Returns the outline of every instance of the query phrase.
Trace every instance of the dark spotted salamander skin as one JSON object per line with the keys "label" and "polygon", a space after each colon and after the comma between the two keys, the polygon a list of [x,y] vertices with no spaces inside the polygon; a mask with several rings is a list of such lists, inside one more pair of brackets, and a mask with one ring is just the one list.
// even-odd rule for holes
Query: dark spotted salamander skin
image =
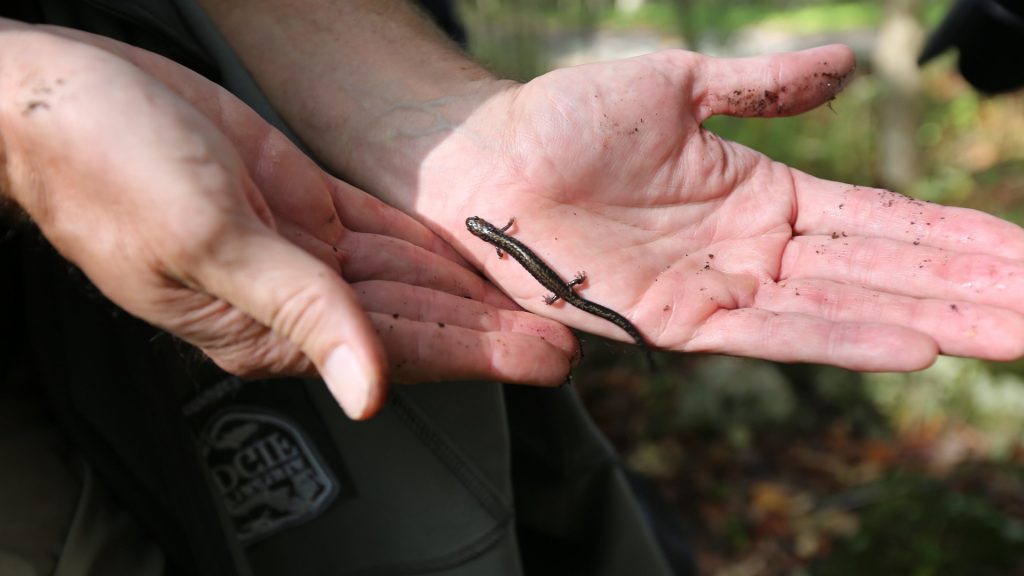
{"label": "dark spotted salamander skin", "polygon": [[499,257],[507,253],[521,265],[541,284],[554,294],[544,299],[548,306],[560,299],[584,311],[612,322],[626,332],[637,344],[645,349],[649,366],[653,366],[653,360],[642,336],[633,324],[620,314],[608,308],[583,298],[576,294],[574,287],[585,280],[585,274],[580,271],[572,281],[567,283],[531,250],[519,241],[505,233],[514,222],[514,217],[504,227],[499,228],[477,216],[473,216],[466,219],[467,229],[474,235],[495,246]]}

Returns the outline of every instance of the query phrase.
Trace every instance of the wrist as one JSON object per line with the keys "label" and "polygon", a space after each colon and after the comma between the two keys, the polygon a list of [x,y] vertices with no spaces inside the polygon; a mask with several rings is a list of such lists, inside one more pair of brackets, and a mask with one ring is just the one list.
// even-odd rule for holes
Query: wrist
{"label": "wrist", "polygon": [[459,47],[446,38],[426,17],[404,0],[350,0],[331,2],[320,0],[259,1],[201,0],[202,4],[288,124],[321,161],[342,178],[411,213],[415,207],[419,173],[439,146],[466,127],[468,119],[515,83],[499,80],[464,54]]}
{"label": "wrist", "polygon": [[392,101],[372,113],[356,117],[343,137],[328,141],[329,149],[323,151],[329,165],[355,184],[409,213],[428,217],[435,196],[454,189],[457,182],[472,177],[471,171],[489,168],[501,152],[509,101],[520,84],[490,77],[449,86],[447,94],[434,97],[410,96]]}

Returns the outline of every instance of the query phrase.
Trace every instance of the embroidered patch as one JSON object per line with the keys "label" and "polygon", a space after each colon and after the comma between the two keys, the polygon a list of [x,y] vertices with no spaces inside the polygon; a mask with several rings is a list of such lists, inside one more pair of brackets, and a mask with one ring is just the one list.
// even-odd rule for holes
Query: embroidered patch
{"label": "embroidered patch", "polygon": [[214,415],[206,429],[204,456],[241,542],[247,544],[275,533],[286,527],[303,523],[316,517],[333,501],[338,492],[337,481],[315,448],[293,422],[283,416],[254,408],[241,409],[233,408]]}

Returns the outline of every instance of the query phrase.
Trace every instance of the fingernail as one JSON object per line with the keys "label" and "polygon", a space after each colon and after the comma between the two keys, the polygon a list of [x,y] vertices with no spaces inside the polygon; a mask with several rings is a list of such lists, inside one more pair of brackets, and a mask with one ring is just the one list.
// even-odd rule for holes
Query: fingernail
{"label": "fingernail", "polygon": [[360,419],[364,417],[369,399],[369,380],[367,372],[362,364],[347,345],[340,345],[330,353],[323,367],[322,375],[332,394],[349,417],[355,419]]}

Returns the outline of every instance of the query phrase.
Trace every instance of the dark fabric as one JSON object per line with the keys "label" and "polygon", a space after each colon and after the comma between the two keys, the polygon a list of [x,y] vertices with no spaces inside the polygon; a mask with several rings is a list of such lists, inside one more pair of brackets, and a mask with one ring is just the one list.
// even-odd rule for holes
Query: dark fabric
{"label": "dark fabric", "polygon": [[23,278],[23,256],[19,248],[19,238],[22,230],[27,227],[26,222],[17,215],[14,210],[7,207],[0,207],[0,386],[10,389],[15,386],[24,387],[32,377],[29,373],[30,365],[24,361],[30,349],[26,335],[28,334],[28,320],[25,314],[25,298],[24,289],[16,279]]}
{"label": "dark fabric", "polygon": [[193,381],[197,376],[188,372],[193,364],[181,361],[180,350],[174,341],[149,326],[118,311],[47,246],[30,237],[24,239],[23,253],[32,258],[24,267],[25,308],[32,351],[27,357],[38,373],[51,405],[63,428],[123,504],[135,512],[143,525],[168,554],[173,574],[236,575],[231,542],[225,538],[221,519],[207,488],[207,480],[191,446],[191,438],[179,412],[183,383]]}
{"label": "dark fabric", "polygon": [[423,7],[441,29],[451,38],[464,47],[467,41],[466,31],[456,16],[451,0],[419,0],[419,4]]}
{"label": "dark fabric", "polygon": [[116,39],[165,56],[217,81],[217,72],[212,61],[202,49],[174,7],[173,3],[159,0],[15,0],[0,3],[0,16],[31,23],[45,23],[83,30]]}
{"label": "dark fabric", "polygon": [[637,505],[613,450],[583,411],[579,399],[570,386],[554,389],[509,386],[504,388],[512,440],[512,469],[517,509],[517,532],[521,542],[525,572],[533,576],[541,575],[586,574],[590,576],[615,576],[625,574],[673,574]]}
{"label": "dark fabric", "polygon": [[929,39],[918,61],[923,64],[950,48],[956,48],[959,52],[958,67],[964,78],[980,91],[991,93],[1010,91],[1024,86],[1024,66],[1020,66],[1019,57],[1024,54],[1024,3],[1019,0],[959,0]]}

